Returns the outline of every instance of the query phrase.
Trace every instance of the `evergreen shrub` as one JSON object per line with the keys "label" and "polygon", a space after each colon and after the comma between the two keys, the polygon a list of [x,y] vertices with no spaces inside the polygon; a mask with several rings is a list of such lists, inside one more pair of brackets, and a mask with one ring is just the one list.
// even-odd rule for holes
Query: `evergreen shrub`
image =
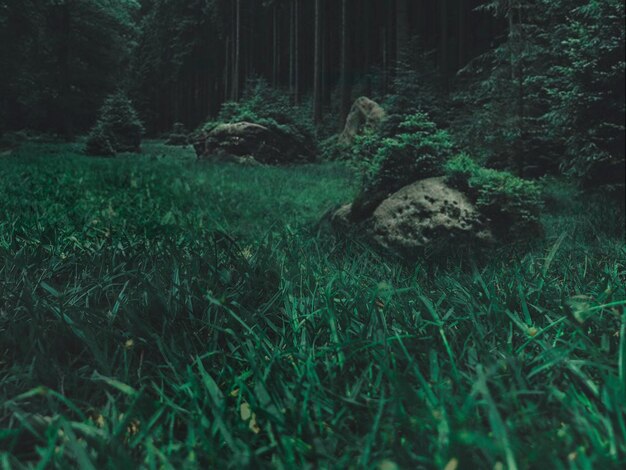
{"label": "evergreen shrub", "polygon": [[166,142],[168,145],[181,146],[186,146],[189,142],[189,136],[187,131],[183,123],[177,122],[173,125],[173,129]]}
{"label": "evergreen shrub", "polygon": [[363,166],[365,177],[365,189],[373,187],[384,187],[394,191],[405,185],[418,180],[443,174],[443,168],[446,161],[452,154],[454,146],[451,138],[447,131],[438,129],[425,113],[417,112],[404,118],[398,127],[398,133],[394,136],[381,139],[376,133],[370,132],[358,137],[352,149],[352,161]]}
{"label": "evergreen shrub", "polygon": [[398,133],[393,136],[381,139],[378,133],[365,133],[357,138],[352,148],[352,163],[361,168],[364,178],[362,191],[353,204],[353,213],[356,218],[366,218],[386,196],[415,181],[444,174],[445,162],[452,156],[454,147],[453,140],[447,131],[439,129],[424,112],[416,112],[405,117],[398,126]]}
{"label": "evergreen shrub", "polygon": [[100,112],[98,121],[88,136],[85,152],[89,155],[114,155],[120,152],[139,152],[144,128],[130,100],[125,93],[118,91],[107,98]]}
{"label": "evergreen shrub", "polygon": [[488,221],[496,237],[503,240],[509,240],[520,239],[540,235],[542,231],[540,216],[543,205],[540,188],[537,183],[519,178],[508,172],[484,168],[479,165],[466,155],[462,154],[450,160],[445,167],[448,184],[466,193],[476,206],[479,211]]}

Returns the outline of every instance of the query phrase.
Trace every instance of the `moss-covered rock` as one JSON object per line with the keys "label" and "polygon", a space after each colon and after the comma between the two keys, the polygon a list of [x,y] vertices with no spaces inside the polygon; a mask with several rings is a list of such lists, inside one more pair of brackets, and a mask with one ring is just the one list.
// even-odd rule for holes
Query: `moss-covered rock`
{"label": "moss-covered rock", "polygon": [[262,80],[249,82],[241,102],[225,102],[216,121],[211,121],[202,126],[195,134],[193,138],[194,147],[199,158],[222,157],[225,153],[236,157],[252,157],[260,163],[279,164],[296,163],[312,161],[317,157],[318,149],[312,125],[299,108],[292,106],[285,94],[270,87]]}
{"label": "moss-covered rock", "polygon": [[376,246],[408,258],[420,256],[424,249],[433,250],[443,250],[465,246],[480,246],[491,243],[494,239],[488,225],[484,223],[480,213],[464,193],[448,185],[443,177],[437,177],[420,180],[405,186],[384,199],[367,218],[355,221],[352,213],[354,205],[346,205],[332,214],[331,220],[336,227],[366,238]]}
{"label": "moss-covered rock", "polygon": [[376,102],[366,97],[359,97],[353,104],[349,113],[343,130],[338,139],[338,143],[344,145],[352,145],[356,137],[367,130],[371,130],[375,131],[379,129],[386,115],[384,109]]}
{"label": "moss-covered rock", "polygon": [[196,139],[194,145],[198,158],[214,158],[235,157],[234,161],[252,158],[259,163],[270,164],[285,164],[309,162],[314,160],[315,155],[307,149],[297,137],[278,126],[268,127],[258,123],[242,122],[220,124],[201,134]]}
{"label": "moss-covered rock", "polygon": [[462,154],[449,161],[446,166],[447,182],[452,186],[464,192],[474,203],[477,209],[485,219],[498,239],[505,240],[528,238],[541,235],[543,230],[540,220],[542,202],[540,189],[536,183],[516,177],[510,173],[481,167],[468,156]]}
{"label": "moss-covered rock", "polygon": [[353,204],[353,217],[360,219],[367,218],[382,200],[404,186],[419,180],[442,175],[444,171],[444,165],[453,152],[453,142],[447,131],[439,129],[425,114],[419,112],[405,117],[399,128],[399,134],[379,140],[375,134],[366,133],[356,139],[352,150],[353,159],[362,158],[363,172],[365,179],[362,192]]}

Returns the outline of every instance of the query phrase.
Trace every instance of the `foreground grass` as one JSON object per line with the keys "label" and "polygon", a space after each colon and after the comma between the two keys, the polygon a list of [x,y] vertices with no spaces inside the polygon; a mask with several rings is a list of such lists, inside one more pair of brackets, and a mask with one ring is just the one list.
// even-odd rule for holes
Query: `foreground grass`
{"label": "foreground grass", "polygon": [[187,152],[168,149],[156,143],[147,147],[146,155],[112,160],[84,159],[73,146],[26,146],[0,162],[0,463],[8,468],[24,465],[93,468],[201,468],[221,466],[263,468],[440,468],[457,463],[460,468],[618,468],[626,455],[626,254],[623,237],[623,214],[603,201],[578,201],[571,189],[551,189],[546,240],[528,248],[507,248],[484,259],[431,260],[410,265],[381,257],[355,242],[342,242],[310,229],[325,209],[354,195],[353,177],[340,167],[319,165],[294,169],[250,168],[196,163]]}

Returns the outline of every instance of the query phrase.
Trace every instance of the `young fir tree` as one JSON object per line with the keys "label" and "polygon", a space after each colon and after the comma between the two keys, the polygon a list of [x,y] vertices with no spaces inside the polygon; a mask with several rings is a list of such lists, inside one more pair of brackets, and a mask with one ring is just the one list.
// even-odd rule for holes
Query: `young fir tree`
{"label": "young fir tree", "polygon": [[90,155],[114,155],[120,152],[140,152],[141,138],[144,131],[143,126],[130,100],[125,93],[118,91],[107,98],[100,112],[100,117],[88,137],[86,147],[86,153]]}

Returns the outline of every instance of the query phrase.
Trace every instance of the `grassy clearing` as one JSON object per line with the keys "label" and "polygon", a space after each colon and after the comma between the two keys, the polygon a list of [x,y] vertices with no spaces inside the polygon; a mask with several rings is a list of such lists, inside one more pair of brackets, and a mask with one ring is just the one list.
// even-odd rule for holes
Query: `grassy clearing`
{"label": "grassy clearing", "polygon": [[618,468],[626,455],[626,260],[622,210],[600,200],[581,198],[567,186],[547,184],[546,240],[522,249],[505,248],[486,259],[408,264],[383,258],[356,242],[342,242],[310,228],[328,207],[349,199],[355,193],[354,177],[341,167],[251,168],[197,163],[187,152],[152,143],[143,156],[106,160],[81,158],[75,146],[29,145],[0,160],[0,462],[6,468],[28,465],[92,468],[210,468],[220,466],[260,468],[441,468],[456,460],[461,468]]}

